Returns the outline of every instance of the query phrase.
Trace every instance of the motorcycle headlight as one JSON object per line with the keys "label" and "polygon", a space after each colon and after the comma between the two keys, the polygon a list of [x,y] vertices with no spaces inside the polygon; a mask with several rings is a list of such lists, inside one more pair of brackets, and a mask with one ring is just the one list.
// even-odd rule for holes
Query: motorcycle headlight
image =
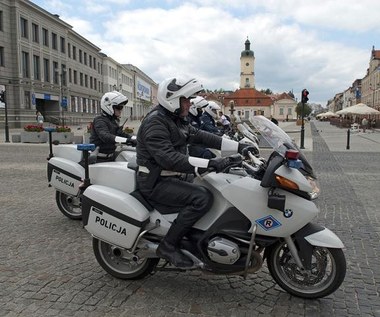
{"label": "motorcycle headlight", "polygon": [[309,182],[310,186],[312,187],[312,191],[310,192],[309,193],[311,200],[315,199],[319,196],[320,192],[319,184],[318,183],[317,179],[314,178],[310,176],[308,176],[306,177]]}

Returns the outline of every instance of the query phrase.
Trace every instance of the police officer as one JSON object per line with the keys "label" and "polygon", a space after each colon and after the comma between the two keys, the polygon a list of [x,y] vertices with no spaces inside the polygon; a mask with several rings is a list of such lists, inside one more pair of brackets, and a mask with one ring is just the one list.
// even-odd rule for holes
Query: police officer
{"label": "police officer", "polygon": [[[201,128],[201,121],[200,119],[203,113],[203,109],[208,105],[208,101],[200,96],[191,99],[191,105],[189,110],[188,119],[189,123],[194,127],[198,129]],[[207,159],[214,158],[216,155],[207,148],[201,145],[197,144],[189,145],[188,148],[190,156],[198,157]]]}
{"label": "police officer", "polygon": [[203,110],[208,104],[208,101],[202,97],[200,96],[194,97],[196,98],[191,99],[191,105],[189,110],[188,119],[190,124],[194,127],[199,129],[201,125],[201,122],[200,117],[202,116]]}
{"label": "police officer", "polygon": [[[231,164],[232,158],[216,158],[209,160],[191,157],[187,153],[187,143],[202,143],[208,147],[240,152],[248,145],[241,145],[234,141],[225,139],[210,133],[196,129],[189,124],[187,118],[192,98],[204,88],[196,78],[171,77],[159,83],[157,98],[160,104],[146,115],[137,133],[137,162],[139,169],[137,176],[137,184],[142,195],[158,210],[163,213],[172,213],[179,212],[177,217],[172,224],[166,235],[157,248],[157,255],[178,267],[192,267],[193,261],[180,251],[180,241],[189,231],[194,223],[202,217],[211,207],[213,199],[212,193],[205,187],[186,181],[183,176],[187,174],[193,174],[196,168],[211,168],[218,172],[222,171]],[[256,151],[250,147],[250,151]]]}
{"label": "police officer", "polygon": [[133,141],[131,139],[131,135],[123,132],[123,127],[118,125],[121,123],[119,122],[123,108],[128,102],[128,98],[119,92],[118,91],[106,92],[101,99],[101,115],[94,118],[90,137],[90,143],[93,143],[98,148],[97,161],[113,161],[115,158],[116,143],[125,143],[133,145]]}
{"label": "police officer", "polygon": [[205,108],[203,113],[200,119],[201,121],[201,129],[215,134],[218,135],[223,135],[223,131],[218,128],[217,129],[216,122],[218,112],[221,108],[220,107],[217,103],[213,101],[209,101],[209,103]]}

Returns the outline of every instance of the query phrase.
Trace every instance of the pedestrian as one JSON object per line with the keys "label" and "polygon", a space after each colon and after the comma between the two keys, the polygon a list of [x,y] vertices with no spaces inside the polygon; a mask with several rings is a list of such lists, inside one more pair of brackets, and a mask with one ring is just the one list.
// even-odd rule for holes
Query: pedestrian
{"label": "pedestrian", "polygon": [[42,127],[43,127],[44,119],[43,115],[38,111],[36,111],[36,120],[38,125]]}
{"label": "pedestrian", "polygon": [[366,117],[365,116],[362,120],[361,124],[362,126],[363,132],[366,132],[367,124],[368,126],[368,121]]}
{"label": "pedestrian", "polygon": [[371,122],[371,127],[373,132],[375,132],[376,124],[376,119],[374,118]]}
{"label": "pedestrian", "polygon": [[100,102],[101,110],[101,114],[93,119],[90,139],[90,143],[95,144],[98,150],[97,157],[98,162],[114,161],[116,154],[115,154],[117,139],[117,137],[122,137],[130,139],[131,135],[123,131],[124,127],[120,125],[120,119],[123,107],[127,105],[128,101],[127,97],[117,91],[106,92],[102,97]]}
{"label": "pedestrian", "polygon": [[[159,104],[150,112],[145,117],[137,133],[137,145],[136,149],[138,169],[136,180],[140,192],[146,200],[158,210],[167,213],[178,213],[177,217],[173,222],[166,235],[160,243],[156,251],[157,255],[178,267],[192,267],[193,261],[180,251],[180,244],[182,239],[191,229],[194,223],[200,219],[211,207],[213,199],[211,191],[204,187],[187,180],[187,174],[193,175],[201,168],[213,168],[216,172],[220,172],[230,165],[232,158],[228,157],[220,157],[207,160],[189,156],[187,150],[187,144],[201,144],[207,147],[241,153],[248,145],[229,140],[208,132],[194,128],[187,120],[192,98],[204,88],[196,78],[178,77],[172,77],[161,82],[158,87],[157,97]],[[250,146],[248,150],[257,154],[257,148]]]}

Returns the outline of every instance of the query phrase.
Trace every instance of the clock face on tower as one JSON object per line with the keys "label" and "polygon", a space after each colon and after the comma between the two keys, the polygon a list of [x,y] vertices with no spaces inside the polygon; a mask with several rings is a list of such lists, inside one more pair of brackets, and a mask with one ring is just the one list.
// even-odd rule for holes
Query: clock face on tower
{"label": "clock face on tower", "polygon": [[249,63],[247,61],[246,66],[249,66]]}

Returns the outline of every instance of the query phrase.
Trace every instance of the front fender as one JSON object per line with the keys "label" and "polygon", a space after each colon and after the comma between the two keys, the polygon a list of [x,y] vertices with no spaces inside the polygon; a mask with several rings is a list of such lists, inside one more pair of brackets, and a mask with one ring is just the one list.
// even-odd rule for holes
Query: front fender
{"label": "front fender", "polygon": [[341,249],[345,247],[343,243],[337,235],[327,228],[325,228],[321,231],[319,231],[309,235],[305,237],[305,240],[309,242],[311,245],[316,246],[331,248],[337,248]]}
{"label": "front fender", "polygon": [[340,239],[330,230],[322,226],[313,223],[309,223],[301,229],[294,234],[295,242],[298,247],[298,253],[303,265],[307,269],[311,269],[311,264],[313,249],[314,247],[337,248],[341,249],[344,248],[344,245]]}

